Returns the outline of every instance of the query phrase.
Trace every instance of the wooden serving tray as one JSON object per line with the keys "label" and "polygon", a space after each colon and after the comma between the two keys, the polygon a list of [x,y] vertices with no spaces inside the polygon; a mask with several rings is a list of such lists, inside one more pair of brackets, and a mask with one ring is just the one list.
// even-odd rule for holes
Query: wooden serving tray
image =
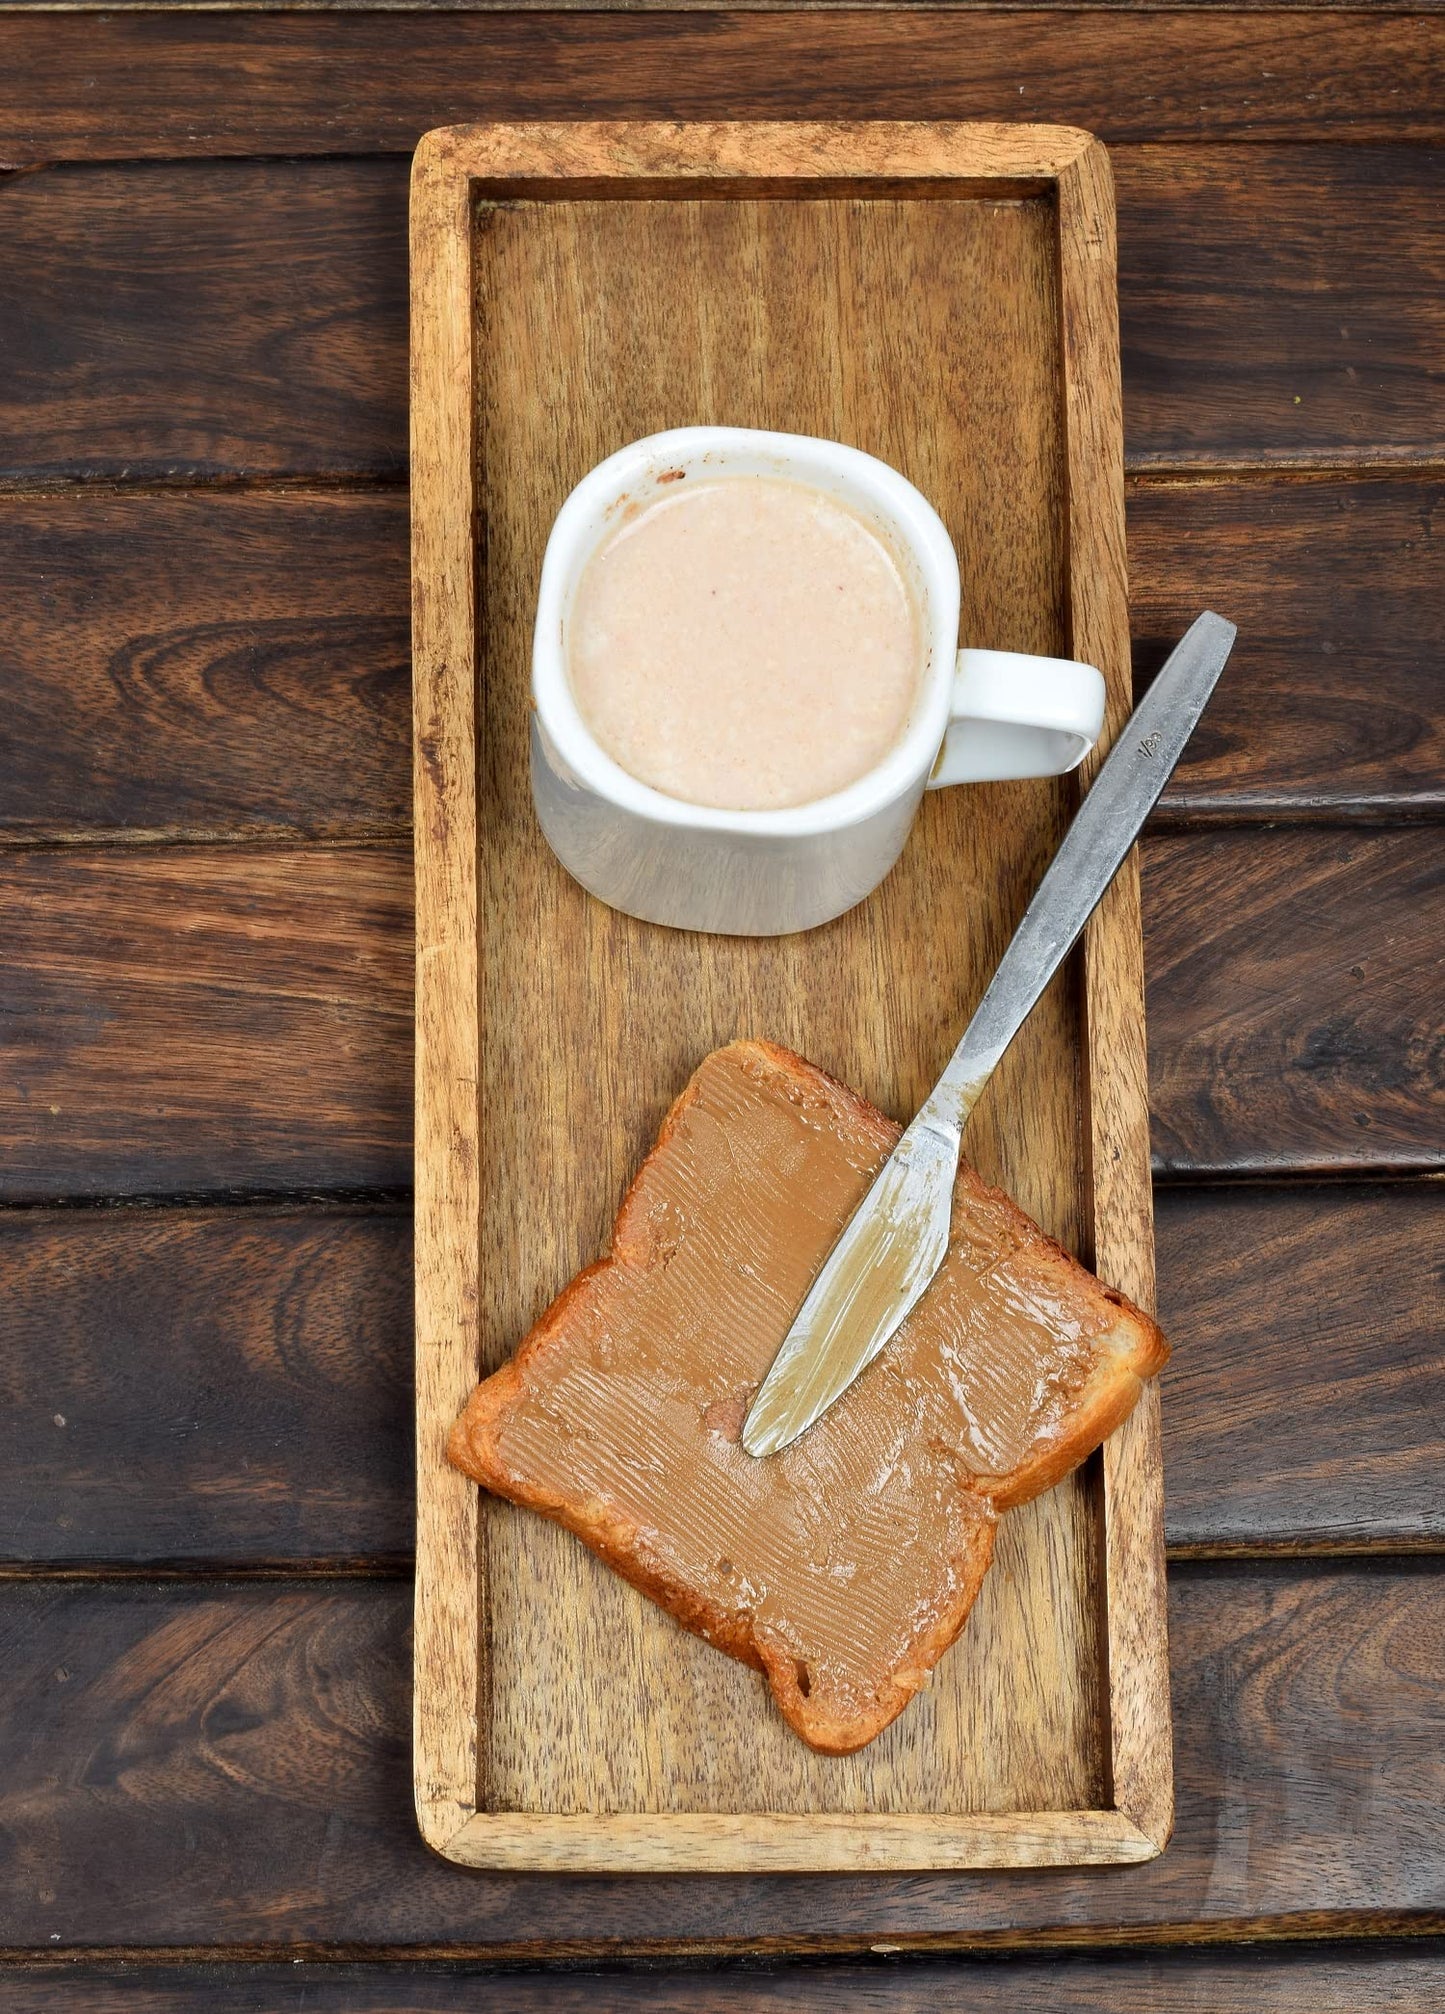
{"label": "wooden serving tray", "polygon": [[[1113,211],[1106,153],[1071,129],[986,125],[577,125],[463,127],[430,133],[417,151],[412,184],[412,427],[417,927],[417,1394],[416,1797],[423,1835],[449,1859],[477,1866],[605,1871],[898,1869],[1144,1861],[1163,1847],[1172,1814],[1157,1395],[1152,1391],[1099,1457],[1046,1498],[1004,1519],[995,1564],[962,1637],[897,1723],[856,1757],[816,1757],[781,1723],[758,1677],[685,1633],[549,1522],[482,1494],[444,1462],[443,1439],[479,1373],[499,1364],[570,1276],[604,1250],[617,1206],[671,1102],[705,1052],[743,1032],[784,1041],[903,1120],[933,1083],[1069,819],[1075,779],[956,789],[930,795],[900,865],[869,902],[822,930],[773,941],[693,936],[636,923],[589,899],[552,858],[533,820],[526,772],[530,631],[543,546],[556,508],[590,466],[631,439],[686,422],[721,422],[834,436],[885,458],[924,490],[948,523],[963,563],[962,642],[1088,658],[1107,674],[1112,733],[1130,706]],[[1153,1296],[1139,892],[1131,863],[1018,1041],[970,1126],[965,1151],[1053,1233],[1145,1306]]]}

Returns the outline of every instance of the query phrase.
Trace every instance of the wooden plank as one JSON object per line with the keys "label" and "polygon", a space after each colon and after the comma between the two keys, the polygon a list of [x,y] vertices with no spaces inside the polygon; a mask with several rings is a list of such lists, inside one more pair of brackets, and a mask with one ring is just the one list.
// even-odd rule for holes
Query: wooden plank
{"label": "wooden plank", "polygon": [[1002,10],[910,13],[560,14],[221,13],[10,16],[0,19],[0,70],[8,77],[0,155],[7,162],[197,155],[410,152],[425,129],[468,119],[581,118],[1046,118],[1095,130],[1106,142],[1310,138],[1434,142],[1445,127],[1439,68],[1444,34],[1438,18],[1387,13],[1274,13],[1264,31],[1251,13],[1078,11],[1069,17]]}
{"label": "wooden plank", "polygon": [[[64,169],[10,178],[4,189],[7,260],[0,286],[0,335],[12,364],[0,391],[5,445],[0,467],[15,482],[221,475],[405,473],[405,172],[402,162],[235,161]],[[1439,155],[1406,146],[1222,146],[1116,147],[1128,457],[1133,467],[1425,460],[1445,455],[1445,402],[1437,369],[1445,320],[1445,231]],[[870,16],[830,24],[842,36]]]}
{"label": "wooden plank", "polygon": [[[427,0],[429,12],[478,12],[494,11],[557,13],[611,11],[628,13],[854,11],[859,0],[619,0],[538,0]],[[94,12],[140,9],[169,12],[200,11],[210,0],[6,0],[15,9]],[[1196,8],[1227,7],[1234,11],[1278,13],[1359,9],[1362,0],[1193,0]],[[305,0],[306,11],[365,12],[394,8],[396,0]],[[1179,0],[1092,0],[1098,10],[1141,12],[1172,10]],[[250,12],[294,12],[296,0],[247,0]],[[962,11],[990,11],[990,0],[936,0],[939,7]],[[1423,16],[1439,10],[1443,0],[1411,0],[1411,6],[1395,10]],[[1031,0],[1032,8],[1074,11],[1078,0]],[[869,0],[881,11],[903,11],[917,4],[918,0]]]}
{"label": "wooden plank", "polygon": [[[12,176],[0,183],[7,256],[0,288],[0,339],[8,363],[0,389],[0,477],[166,479],[176,475],[405,473],[405,171],[401,162],[353,161],[292,167],[281,163],[175,164]],[[46,32],[65,37],[83,22],[61,14]],[[33,25],[13,15],[0,17],[0,48],[8,28]]]}
{"label": "wooden plank", "polygon": [[[9,957],[0,966],[0,1040],[10,1091],[0,1109],[0,1200],[395,1188],[410,1183],[411,912],[409,859],[402,847],[333,847],[265,852],[242,846],[39,851],[0,856]],[[1432,826],[1388,832],[1287,829],[1159,835],[1144,847],[1155,1163],[1168,1174],[1429,1168],[1441,1163],[1439,1056],[1432,1040],[1432,976],[1440,956],[1440,831]],[[599,1238],[660,1107],[638,1114],[634,1150],[608,1165],[591,1239]],[[821,983],[823,940],[800,939],[789,954],[796,985]],[[756,1010],[771,1035],[800,1035],[782,1006]],[[916,913],[946,915],[951,891],[936,889]],[[583,1124],[592,1094],[579,1086],[573,1120]],[[884,1097],[905,1106],[912,1081]],[[680,1051],[669,1084],[688,1074]],[[979,1133],[975,1153],[999,1152]]]}
{"label": "wooden plank", "polygon": [[692,1878],[673,1882],[492,1876],[450,1867],[427,1852],[408,1819],[408,1589],[380,1581],[275,1588],[36,1584],[0,1589],[8,1709],[0,1724],[0,1807],[6,1878],[0,1889],[0,1938],[7,1947],[126,1946],[436,1946],[518,1957],[700,1945],[802,1951],[930,1938],[967,1942],[1049,1935],[1324,1934],[1441,1910],[1445,1881],[1439,1823],[1445,1714],[1437,1684],[1445,1579],[1431,1570],[1233,1566],[1175,1569],[1170,1627],[1180,1758],[1180,1822],[1168,1853],[1141,1868],[916,1878]]}
{"label": "wooden plank", "polygon": [[1445,1071],[1438,1010],[1445,957],[1445,832],[1436,826],[1385,832],[1236,829],[1156,837],[1146,849],[1145,902],[1155,1166],[1170,1174],[1282,1172],[1286,1170],[1429,1169],[1445,1166]]}
{"label": "wooden plank", "polygon": [[1162,1317],[1176,1352],[1165,1377],[1165,1455],[1169,1538],[1176,1551],[1285,1546],[1439,1545],[1445,1538],[1445,1421],[1439,1403],[1445,1357],[1440,1329],[1439,1260],[1445,1228],[1445,1184],[1164,1191],[1157,1198]]}
{"label": "wooden plank", "polygon": [[1433,530],[1445,500],[1439,477],[1134,483],[1128,498],[1135,688],[1151,677],[1200,605],[1218,607],[1241,629],[1230,664],[1168,790],[1155,825],[1244,816],[1390,819],[1440,816],[1445,810],[1445,716],[1439,703],[1438,638],[1445,629],[1445,576],[1434,550]]}
{"label": "wooden plank", "polygon": [[1051,2014],[1391,2014],[1438,2005],[1445,1996],[1445,1950],[1436,1942],[1390,1942],[1305,1950],[1263,1948],[1098,1956],[1076,1953],[954,1961],[868,1963],[743,1973],[499,1974],[464,1964],[345,1964],[308,1962],[190,1965],[62,1963],[14,1965],[0,1974],[0,2006],[9,2014],[171,2014],[203,2006],[215,2014],[452,2014],[462,1999],[478,1999],[491,2014],[722,2014],[1010,2014],[1021,2006]]}
{"label": "wooden plank", "polygon": [[[45,840],[93,831],[312,833],[355,837],[410,828],[406,495],[199,492],[139,495],[89,491],[7,499],[0,507],[0,593],[8,613],[0,653],[8,704],[0,718],[0,831]],[[1445,720],[1437,703],[1436,637],[1445,626],[1445,587],[1430,536],[1445,490],[1437,476],[1134,482],[1128,500],[1136,681],[1147,679],[1201,604],[1217,605],[1240,623],[1242,633],[1227,673],[1164,801],[1171,823],[1241,815],[1378,819],[1439,816],[1445,809]]]}
{"label": "wooden plank", "polygon": [[[0,1564],[255,1564],[400,1561],[411,1557],[414,1511],[409,1441],[411,1333],[408,1225],[395,1213],[249,1209],[0,1213],[0,1279],[4,1284],[8,1345],[0,1370]],[[1174,1553],[1249,1548],[1436,1546],[1445,1541],[1445,1453],[1435,1397],[1442,1373],[1434,1276],[1445,1184],[1163,1189],[1157,1201],[1161,1311],[1176,1352],[1165,1379],[1166,1530]]]}
{"label": "wooden plank", "polygon": [[411,1241],[408,1213],[352,1210],[307,1214],[244,1210],[0,1212],[0,1262],[7,1346],[0,1366],[0,1544],[5,1562],[144,1564],[409,1561],[412,1549],[413,1467],[408,1443],[411,1406]]}
{"label": "wooden plank", "polygon": [[1367,147],[1332,146],[1258,154],[1253,148],[1141,148],[1119,159],[1121,300],[1129,454],[1133,467],[1434,461],[1445,457],[1445,396],[1438,371],[1445,273],[1445,155]]}
{"label": "wooden plank", "polygon": [[0,830],[11,837],[53,839],[119,830],[172,836],[276,831],[357,837],[410,830],[410,654],[405,495],[263,493],[119,494],[108,491],[13,497],[0,508],[0,595],[6,610],[0,657],[6,704],[0,715]]}
{"label": "wooden plank", "polygon": [[0,857],[0,903],[6,916],[6,957],[0,977],[0,1047],[6,1092],[0,1108],[0,1195],[10,1201],[76,1196],[399,1188],[410,1184],[412,971],[409,856],[404,848],[326,847],[283,853],[228,847],[26,851]]}

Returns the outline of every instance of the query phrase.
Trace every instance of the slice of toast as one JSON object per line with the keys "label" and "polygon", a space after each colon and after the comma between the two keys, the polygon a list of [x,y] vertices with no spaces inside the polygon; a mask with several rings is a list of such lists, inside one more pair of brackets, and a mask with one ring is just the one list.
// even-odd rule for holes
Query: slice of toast
{"label": "slice of toast", "polygon": [[741,1421],[815,1273],[900,1129],[849,1090],[783,1048],[743,1040],[707,1057],[670,1113],[618,1216],[610,1255],[574,1279],[504,1367],[477,1388],[449,1440],[450,1459],[489,1489],[561,1523],[686,1627],[763,1672],[786,1720],[814,1749],[842,1755],[861,1747],[895,1719],[962,1628],[992,1555],[995,1514],[1055,1484],[1123,1420],[1168,1350],[1154,1322],[1082,1268],[1003,1195],[963,1168],[956,1188],[950,1252],[932,1287],[886,1349],[820,1421],[780,1454],[756,1461],[740,1448]]}

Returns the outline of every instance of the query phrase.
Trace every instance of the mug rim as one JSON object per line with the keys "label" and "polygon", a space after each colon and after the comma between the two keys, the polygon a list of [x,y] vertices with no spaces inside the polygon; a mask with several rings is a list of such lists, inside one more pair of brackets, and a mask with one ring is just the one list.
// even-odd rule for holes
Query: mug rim
{"label": "mug rim", "polygon": [[[595,465],[568,494],[554,521],[544,555],[533,641],[532,696],[539,723],[566,768],[594,793],[635,815],[667,826],[767,837],[810,837],[860,824],[926,781],[947,731],[958,646],[959,567],[950,536],[934,508],[917,488],[888,464],[860,450],[822,437],[736,427],[701,425],[665,430],[630,443]],[[635,778],[601,747],[580,712],[566,670],[565,627],[569,589],[606,532],[605,514],[629,488],[677,459],[695,460],[711,453],[777,461],[777,474],[805,481],[826,473],[842,491],[862,495],[887,522],[918,569],[925,598],[922,614],[929,641],[918,703],[905,733],[876,765],[842,789],[803,804],[770,810],[735,810],[702,805],[666,794]]]}

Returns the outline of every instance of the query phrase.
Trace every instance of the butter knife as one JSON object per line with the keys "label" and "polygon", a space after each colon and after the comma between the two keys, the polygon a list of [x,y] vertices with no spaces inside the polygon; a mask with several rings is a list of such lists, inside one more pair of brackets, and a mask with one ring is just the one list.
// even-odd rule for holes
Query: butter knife
{"label": "butter knife", "polygon": [[760,1457],[779,1452],[815,1423],[881,1351],[929,1286],[946,1254],[963,1127],[991,1074],[1106,892],[1183,751],[1232,649],[1237,629],[1215,613],[1205,612],[1190,627],[1119,735],[1062,842],[940,1080],[899,1141],[819,1271],[748,1412],[740,1438],[747,1453]]}

